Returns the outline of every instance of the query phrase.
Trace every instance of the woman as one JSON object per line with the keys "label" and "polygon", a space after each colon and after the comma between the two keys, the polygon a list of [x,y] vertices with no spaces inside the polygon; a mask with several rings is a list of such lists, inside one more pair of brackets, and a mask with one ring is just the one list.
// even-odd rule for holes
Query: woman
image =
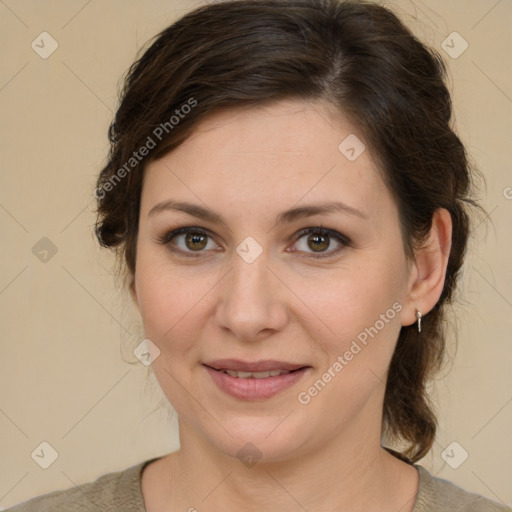
{"label": "woman", "polygon": [[445,340],[443,331],[444,309],[453,296],[470,228],[471,176],[464,147],[450,127],[451,105],[441,58],[418,41],[388,9],[371,3],[328,0],[240,0],[221,2],[193,11],[162,32],[129,72],[118,111],[110,131],[111,151],[95,192],[98,202],[97,237],[103,246],[116,249],[126,265],[129,290],[140,312],[146,339],[138,354],[151,364],[161,388],[179,416],[180,450],[78,487],[38,497],[10,510],[215,511],[219,510],[426,511],[495,511],[511,509],[435,477],[416,463],[431,449],[437,425],[426,391],[427,380],[442,362]]}

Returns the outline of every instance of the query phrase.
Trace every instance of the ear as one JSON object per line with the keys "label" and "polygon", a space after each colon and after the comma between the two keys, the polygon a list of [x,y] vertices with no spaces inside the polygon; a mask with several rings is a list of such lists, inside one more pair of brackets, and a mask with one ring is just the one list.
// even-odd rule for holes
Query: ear
{"label": "ear", "polygon": [[431,229],[428,238],[423,246],[416,251],[414,261],[412,262],[408,286],[406,303],[402,313],[402,325],[413,325],[416,321],[416,311],[419,310],[424,317],[436,304],[443,291],[446,273],[452,242],[452,221],[450,213],[445,208],[439,208],[434,212]]}

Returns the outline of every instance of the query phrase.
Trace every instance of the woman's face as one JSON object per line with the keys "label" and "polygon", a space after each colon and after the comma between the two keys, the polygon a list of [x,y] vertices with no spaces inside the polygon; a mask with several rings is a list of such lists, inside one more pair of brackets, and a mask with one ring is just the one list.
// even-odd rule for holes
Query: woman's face
{"label": "woman's face", "polygon": [[[181,428],[233,457],[249,442],[256,446],[260,458],[277,461],[317,449],[330,440],[371,436],[378,443],[386,373],[403,320],[411,278],[401,239],[397,207],[355,129],[345,119],[332,117],[322,103],[309,103],[289,100],[264,108],[215,114],[201,124],[193,136],[172,153],[147,165],[141,201],[134,293],[142,318],[146,337],[161,350],[152,365],[162,390],[179,415]],[[279,375],[228,374],[221,370],[297,370]],[[314,229],[321,225],[328,233],[315,234]],[[181,228],[191,228],[189,233],[170,233]],[[249,366],[262,361],[270,365]]]}

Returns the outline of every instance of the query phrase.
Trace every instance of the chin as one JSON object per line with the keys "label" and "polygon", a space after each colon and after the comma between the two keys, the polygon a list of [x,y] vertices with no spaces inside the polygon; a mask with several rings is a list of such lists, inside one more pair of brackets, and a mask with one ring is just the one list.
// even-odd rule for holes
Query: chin
{"label": "chin", "polygon": [[239,417],[231,421],[223,422],[231,436],[223,431],[224,435],[219,438],[217,430],[212,438],[206,431],[204,435],[210,439],[211,444],[215,445],[219,450],[227,455],[238,459],[249,467],[254,463],[270,463],[283,461],[292,458],[308,441],[307,433],[303,426],[296,424],[297,418],[292,419],[293,414],[289,416],[257,418],[251,417]]}

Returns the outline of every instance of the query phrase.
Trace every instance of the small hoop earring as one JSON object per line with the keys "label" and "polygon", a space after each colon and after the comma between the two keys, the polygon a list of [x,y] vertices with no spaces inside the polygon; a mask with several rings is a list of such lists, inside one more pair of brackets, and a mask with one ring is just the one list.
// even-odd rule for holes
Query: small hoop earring
{"label": "small hoop earring", "polygon": [[418,332],[421,333],[421,323],[422,315],[420,311],[418,309],[416,312],[417,324]]}

